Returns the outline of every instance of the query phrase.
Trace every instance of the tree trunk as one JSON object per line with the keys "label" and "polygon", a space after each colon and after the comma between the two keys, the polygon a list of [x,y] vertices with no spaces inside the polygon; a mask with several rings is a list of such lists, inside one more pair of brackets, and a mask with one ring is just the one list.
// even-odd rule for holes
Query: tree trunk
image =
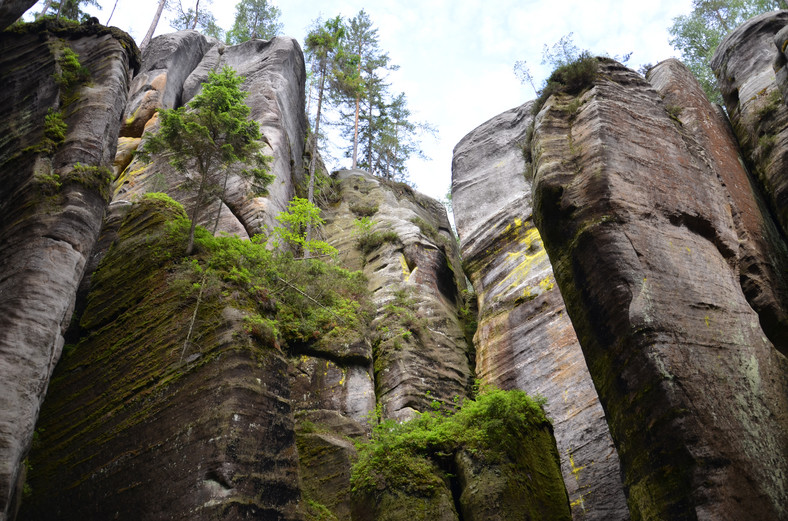
{"label": "tree trunk", "polygon": [[[358,139],[359,114],[360,104],[360,94],[356,94],[355,109],[354,134],[353,146],[352,165],[352,169],[356,169],[357,165]],[[359,80],[360,81],[361,76],[361,64],[359,59],[358,70],[357,68]],[[360,51],[359,52],[359,57],[361,56]]]}
{"label": "tree trunk", "polygon": [[195,7],[194,17],[194,21],[191,28],[192,30],[196,30],[197,22],[198,24],[199,10],[199,6],[200,0],[197,0]]}
{"label": "tree trunk", "polygon": [[355,110],[354,133],[353,145],[352,164],[352,169],[356,169],[357,167],[358,138],[359,115],[360,103],[360,96],[357,95],[355,102]]}
{"label": "tree trunk", "polygon": [[47,0],[44,5],[42,11],[36,16],[36,20],[44,16],[51,6],[52,2],[52,0]]}
{"label": "tree trunk", "polygon": [[115,0],[113,7],[113,8],[107,21],[105,25],[108,26],[110,22],[118,3],[118,0]]}
{"label": "tree trunk", "polygon": [[201,206],[207,180],[207,176],[206,169],[200,164],[198,164],[201,178],[197,197],[192,210],[191,221],[188,242],[186,250],[186,255],[189,256],[193,253],[194,247],[194,238],[197,221],[199,214],[200,205]]}
{"label": "tree trunk", "polygon": [[[315,173],[316,153],[322,105],[322,100],[324,91],[326,71],[325,63],[321,69],[321,80],[318,92],[318,101],[315,125],[314,131],[310,137],[308,144],[308,149],[310,153],[309,172],[308,197],[308,202],[314,205],[314,191]],[[312,230],[312,226],[311,222],[307,222],[306,228],[305,239],[307,243],[311,240]],[[310,251],[306,248],[303,256],[309,257]]]}
{"label": "tree trunk", "polygon": [[142,52],[150,41],[154,33],[164,8],[166,0],[160,0],[155,14],[151,24],[148,30],[139,47]]}

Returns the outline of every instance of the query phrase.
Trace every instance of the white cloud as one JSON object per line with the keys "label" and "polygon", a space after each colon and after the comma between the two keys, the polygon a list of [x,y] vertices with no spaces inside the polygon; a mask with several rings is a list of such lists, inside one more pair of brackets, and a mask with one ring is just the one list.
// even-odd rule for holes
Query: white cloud
{"label": "white cloud", "polygon": [[[489,0],[485,2],[466,0],[395,0],[373,4],[360,0],[278,0],[285,32],[302,41],[310,22],[321,14],[325,18],[341,14],[348,19],[364,8],[378,28],[381,46],[402,69],[391,75],[392,91],[405,91],[415,118],[428,121],[439,128],[440,140],[427,140],[423,145],[432,162],[411,161],[411,176],[421,190],[434,197],[443,197],[450,183],[451,150],[463,136],[488,119],[533,97],[530,87],[521,86],[511,71],[515,60],[525,59],[540,80],[550,72],[540,65],[543,44],[550,45],[569,32],[574,32],[574,40],[579,47],[612,54],[634,53],[630,66],[661,60],[675,54],[669,45],[667,29],[675,16],[691,11],[691,0],[674,0],[663,2],[634,2],[630,0],[615,0],[546,2],[535,0]],[[120,0],[111,23],[129,32],[138,42],[144,36],[157,5],[158,0]],[[210,8],[222,26],[228,29],[233,20],[234,4],[216,0]],[[96,14],[102,23],[106,22],[114,0],[103,0],[104,10]],[[164,18],[157,33],[169,31]]]}

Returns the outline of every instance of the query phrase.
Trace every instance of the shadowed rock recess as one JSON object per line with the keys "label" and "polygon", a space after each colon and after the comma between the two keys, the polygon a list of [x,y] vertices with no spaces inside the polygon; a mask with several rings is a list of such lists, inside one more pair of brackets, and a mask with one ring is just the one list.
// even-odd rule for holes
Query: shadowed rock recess
{"label": "shadowed rock recess", "polygon": [[527,164],[523,153],[529,131],[533,130],[532,101],[495,117],[470,133],[455,147],[452,171],[452,199],[465,267],[477,293],[479,310],[478,328],[475,337],[477,355],[476,372],[481,381],[505,389],[521,389],[532,395],[542,395],[547,399],[546,410],[552,420],[574,519],[629,519],[617,455],[582,353],[554,278],[547,254],[532,219],[530,179],[526,179]]}
{"label": "shadowed rock recess", "polygon": [[[612,60],[600,59],[597,77],[581,95],[553,95],[537,115],[531,151],[534,161],[534,214],[617,445],[633,519],[786,519],[788,368],[785,357],[767,339],[742,287],[750,274],[741,271],[757,263],[758,242],[748,242],[747,234],[767,218],[748,220],[747,213],[757,207],[742,171],[720,172],[736,153],[713,109],[697,94],[697,86],[670,61],[651,73],[659,92],[641,77]],[[708,135],[694,136],[700,124],[719,129]],[[687,126],[673,103],[687,109]]]}

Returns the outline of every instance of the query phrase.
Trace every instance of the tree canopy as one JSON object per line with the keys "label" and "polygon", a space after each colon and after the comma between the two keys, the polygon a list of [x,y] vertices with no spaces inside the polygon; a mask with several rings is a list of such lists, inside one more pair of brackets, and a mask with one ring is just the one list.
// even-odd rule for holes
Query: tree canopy
{"label": "tree canopy", "polygon": [[748,19],[759,14],[772,10],[788,8],[788,3],[784,0],[693,0],[693,10],[690,14],[675,17],[669,31],[672,37],[670,41],[671,45],[681,52],[682,60],[697,78],[711,101],[722,102],[715,78],[709,64],[714,53],[720,42],[729,32]]}
{"label": "tree canopy", "polygon": [[236,5],[236,12],[234,25],[227,33],[227,44],[238,44],[251,39],[269,39],[279,34],[283,27],[279,19],[281,15],[280,9],[273,5],[269,4],[267,0],[243,0]]}
{"label": "tree canopy", "polygon": [[165,154],[176,171],[184,175],[187,184],[197,189],[197,195],[190,212],[191,226],[186,254],[191,254],[194,243],[194,230],[203,209],[214,195],[222,197],[225,189],[230,166],[240,161],[253,162],[257,167],[241,170],[239,173],[250,179],[260,190],[272,180],[265,170],[266,158],[259,152],[261,136],[259,125],[248,117],[251,111],[244,101],[247,93],[239,89],[244,78],[239,76],[229,67],[224,67],[220,73],[210,72],[207,82],[203,84],[202,91],[182,108],[159,110],[160,130],[145,142],[142,156],[150,158],[150,154],[159,153]]}

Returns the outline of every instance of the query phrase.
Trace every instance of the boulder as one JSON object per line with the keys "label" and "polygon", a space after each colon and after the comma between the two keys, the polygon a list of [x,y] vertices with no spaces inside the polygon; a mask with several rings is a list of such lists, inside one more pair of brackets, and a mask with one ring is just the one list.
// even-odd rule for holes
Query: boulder
{"label": "boulder", "polygon": [[575,519],[629,519],[617,456],[599,400],[555,280],[550,262],[532,218],[530,166],[526,159],[528,136],[533,130],[532,101],[495,117],[469,133],[455,147],[452,168],[452,202],[466,271],[475,288],[479,309],[478,328],[475,337],[477,377],[485,383],[504,389],[518,389],[546,398],[545,409],[552,420],[563,475]]}
{"label": "boulder", "polygon": [[742,289],[739,270],[740,240],[728,190],[694,138],[649,82],[612,60],[600,59],[596,77],[580,95],[552,95],[537,116],[531,151],[534,161],[534,216],[608,420],[619,454],[632,517],[642,519],[786,519],[788,438],[784,427],[788,418],[788,363],[768,340]]}
{"label": "boulder", "polygon": [[34,0],[0,0],[0,30],[4,29],[21,18],[24,13],[37,2]]}

